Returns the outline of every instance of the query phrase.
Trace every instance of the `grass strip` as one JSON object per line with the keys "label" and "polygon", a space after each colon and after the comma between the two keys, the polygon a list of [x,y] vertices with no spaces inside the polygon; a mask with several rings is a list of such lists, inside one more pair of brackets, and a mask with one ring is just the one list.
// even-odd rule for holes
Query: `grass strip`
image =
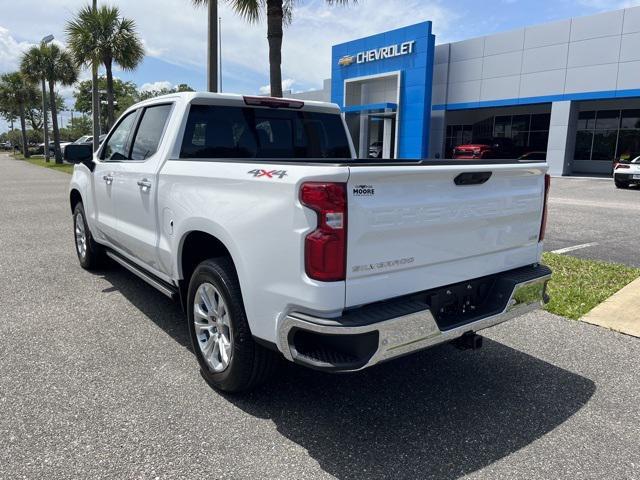
{"label": "grass strip", "polygon": [[640,269],[618,264],[582,259],[571,256],[551,253],[544,253],[543,262],[553,270],[553,276],[548,285],[548,293],[551,299],[550,303],[545,307],[549,312],[573,319],[578,319],[625,286],[640,276]]}
{"label": "grass strip", "polygon": [[38,166],[55,170],[64,172],[72,175],[73,171],[74,165],[65,163],[61,164],[56,164],[53,158],[48,162],[45,161],[44,157],[33,156],[29,158],[25,158],[22,154],[13,154],[13,157],[18,160],[22,160]]}

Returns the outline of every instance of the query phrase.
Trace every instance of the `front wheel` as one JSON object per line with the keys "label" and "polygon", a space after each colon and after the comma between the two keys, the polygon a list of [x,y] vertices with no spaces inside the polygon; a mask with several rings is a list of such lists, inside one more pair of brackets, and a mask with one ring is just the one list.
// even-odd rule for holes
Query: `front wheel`
{"label": "front wheel", "polygon": [[277,354],[254,342],[248,323],[234,266],[229,258],[217,258],[204,261],[197,267],[190,280],[188,293],[187,312],[190,335],[194,352],[201,368],[202,374],[206,381],[215,388],[229,392],[236,392],[248,390],[266,381],[276,368],[278,360]]}

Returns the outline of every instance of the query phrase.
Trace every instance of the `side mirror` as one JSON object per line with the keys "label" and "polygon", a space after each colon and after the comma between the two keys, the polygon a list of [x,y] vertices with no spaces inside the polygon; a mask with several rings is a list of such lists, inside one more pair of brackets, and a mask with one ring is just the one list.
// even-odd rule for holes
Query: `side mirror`
{"label": "side mirror", "polygon": [[65,147],[64,152],[64,159],[71,163],[76,164],[83,164],[87,166],[90,170],[93,170],[93,150],[92,145],[80,144],[70,144]]}

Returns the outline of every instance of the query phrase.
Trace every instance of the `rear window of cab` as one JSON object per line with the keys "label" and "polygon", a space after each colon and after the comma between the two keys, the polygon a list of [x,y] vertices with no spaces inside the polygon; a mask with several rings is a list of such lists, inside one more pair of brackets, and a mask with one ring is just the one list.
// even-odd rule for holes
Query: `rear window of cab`
{"label": "rear window of cab", "polygon": [[344,159],[351,158],[349,143],[341,116],[337,113],[311,112],[299,110],[227,106],[191,105],[181,148],[180,159],[247,159],[251,158],[264,159]]}

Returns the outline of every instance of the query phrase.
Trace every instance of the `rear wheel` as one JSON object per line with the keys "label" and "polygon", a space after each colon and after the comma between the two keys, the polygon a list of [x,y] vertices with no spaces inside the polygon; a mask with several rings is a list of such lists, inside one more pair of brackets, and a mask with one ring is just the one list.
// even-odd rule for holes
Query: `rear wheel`
{"label": "rear wheel", "polygon": [[625,189],[629,188],[630,184],[627,182],[616,180],[614,180],[615,185],[616,187],[621,189]]}
{"label": "rear wheel", "polygon": [[76,251],[81,267],[88,270],[93,270],[98,268],[104,264],[104,248],[93,240],[91,233],[89,229],[84,210],[83,205],[80,201],[75,207],[73,212],[74,228],[74,235]]}
{"label": "rear wheel", "polygon": [[204,261],[195,269],[189,284],[187,308],[189,330],[194,352],[201,368],[202,374],[206,381],[215,388],[229,392],[236,392],[248,390],[267,380],[275,369],[279,360],[276,353],[265,348],[255,342],[250,330],[243,304],[239,285],[233,264],[229,259],[224,257]]}

